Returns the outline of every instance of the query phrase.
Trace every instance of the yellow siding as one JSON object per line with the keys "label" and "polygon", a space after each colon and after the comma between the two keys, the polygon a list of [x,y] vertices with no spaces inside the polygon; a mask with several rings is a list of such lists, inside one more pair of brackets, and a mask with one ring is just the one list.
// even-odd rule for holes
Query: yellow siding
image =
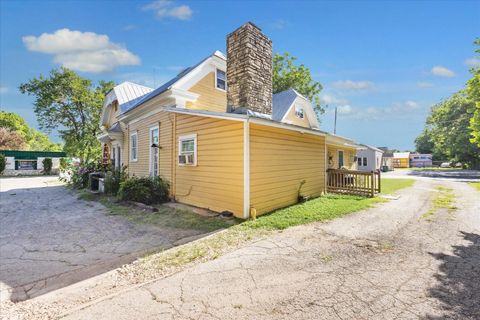
{"label": "yellow siding", "polygon": [[306,181],[301,188],[300,194],[316,197],[325,191],[325,138],[318,136],[282,129],[253,124],[250,125],[250,206],[257,209],[257,214],[261,214],[296,203],[298,196],[298,191],[302,181]]}
{"label": "yellow siding", "polygon": [[[243,122],[177,114],[175,148],[175,198],[180,202],[220,212],[226,210],[233,212],[236,217],[243,217]],[[177,160],[179,135],[197,134],[197,166],[179,166]]]}
{"label": "yellow siding", "polygon": [[107,108],[111,109],[110,110],[109,116],[106,123],[106,127],[108,128],[112,126],[116,121],[117,123],[117,117],[119,112],[118,108],[118,104],[115,100],[112,104],[107,107]]}
{"label": "yellow siding", "polygon": [[287,114],[285,119],[288,123],[304,127],[310,128],[310,123],[309,123],[307,114],[305,108],[304,109],[304,117],[303,119],[299,118],[295,115],[295,106],[293,106]]}
{"label": "yellow siding", "polygon": [[409,158],[393,158],[393,167],[396,168],[409,168],[410,166],[409,162]]}
{"label": "yellow siding", "polygon": [[187,103],[186,107],[190,109],[197,109],[213,111],[220,112],[226,112],[227,102],[226,91],[220,90],[215,87],[215,72],[211,72],[193,86],[188,91],[195,93],[200,95],[195,103]]}
{"label": "yellow siding", "polygon": [[341,147],[333,145],[327,145],[327,156],[328,168],[339,169],[338,156],[338,151],[343,149],[344,153],[344,167],[350,170],[357,170],[357,165],[354,159],[356,152],[356,148]]}
{"label": "yellow siding", "polygon": [[[171,182],[172,178],[171,171],[172,167],[172,134],[173,114],[166,112],[160,112],[133,124],[130,124],[128,133],[124,138],[124,163],[128,163],[128,171],[129,175],[142,176],[148,176],[149,174],[150,142],[150,128],[159,125],[159,144],[160,148],[159,153],[159,170],[160,176]],[[130,161],[130,134],[135,131],[137,131],[138,138],[138,152],[137,161]]]}

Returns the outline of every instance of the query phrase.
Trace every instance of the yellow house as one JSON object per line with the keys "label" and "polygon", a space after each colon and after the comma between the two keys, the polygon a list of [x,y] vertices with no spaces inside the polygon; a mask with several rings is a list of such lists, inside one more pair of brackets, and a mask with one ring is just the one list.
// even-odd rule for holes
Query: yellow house
{"label": "yellow house", "polygon": [[272,95],[272,60],[271,41],[253,23],[247,23],[227,36],[227,57],[218,51],[191,67],[184,70],[174,78],[155,90],[130,83],[121,84],[107,94],[101,118],[102,133],[98,137],[104,145],[104,152],[112,161],[115,166],[126,165],[130,176],[151,176],[158,175],[168,180],[171,186],[171,196],[175,201],[212,210],[218,212],[228,211],[240,218],[248,218],[253,207],[259,215],[297,202],[300,196],[318,197],[326,191],[326,171],[328,167],[354,168],[356,147],[352,140],[329,134],[320,130],[314,110],[310,102],[294,90],[290,90]]}
{"label": "yellow house", "polygon": [[410,152],[399,152],[393,154],[393,167],[396,168],[409,168],[410,166]]}

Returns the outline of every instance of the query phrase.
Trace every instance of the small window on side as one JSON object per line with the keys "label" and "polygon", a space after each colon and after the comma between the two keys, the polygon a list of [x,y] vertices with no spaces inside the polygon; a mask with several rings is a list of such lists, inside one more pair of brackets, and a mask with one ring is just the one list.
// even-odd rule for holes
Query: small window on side
{"label": "small window on side", "polygon": [[299,119],[303,119],[304,117],[304,112],[303,108],[299,107],[300,106],[295,106],[295,113],[296,117],[301,118]]}
{"label": "small window on side", "polygon": [[363,166],[367,166],[367,157],[363,157]]}
{"label": "small window on side", "polygon": [[178,154],[178,164],[182,166],[196,166],[197,162],[197,140],[196,133],[192,135],[182,136],[179,137]]}
{"label": "small window on side", "polygon": [[357,158],[358,166],[362,166],[362,158],[360,157]]}
{"label": "small window on side", "polygon": [[130,135],[130,160],[133,161],[137,161],[138,140],[138,136],[136,132]]}
{"label": "small window on side", "polygon": [[226,90],[226,76],[225,71],[219,70],[221,69],[216,69],[216,88],[222,90]]}

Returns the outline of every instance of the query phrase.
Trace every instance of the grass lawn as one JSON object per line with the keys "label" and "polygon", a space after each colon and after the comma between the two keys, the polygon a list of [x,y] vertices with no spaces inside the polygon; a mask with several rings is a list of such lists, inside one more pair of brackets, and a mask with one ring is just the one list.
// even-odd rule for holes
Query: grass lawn
{"label": "grass lawn", "polygon": [[[299,204],[275,211],[269,214],[261,216],[255,221],[250,220],[243,223],[238,227],[249,228],[261,228],[269,230],[278,229],[284,229],[292,226],[314,222],[330,220],[350,213],[369,208],[378,203],[387,201],[386,199],[378,197],[370,198],[355,196],[331,194],[327,194],[318,198]],[[416,180],[410,179],[388,179],[382,178],[382,194],[390,194],[401,189],[412,186]]]}
{"label": "grass lawn", "polygon": [[480,182],[472,182],[471,185],[477,189],[479,192],[480,190]]}
{"label": "grass lawn", "polygon": [[196,230],[204,232],[209,232],[230,227],[240,222],[236,219],[227,219],[219,217],[208,217],[202,216],[190,211],[171,208],[163,205],[155,205],[160,210],[157,212],[144,212],[138,209],[128,206],[123,205],[116,201],[115,197],[101,194],[94,194],[84,191],[80,193],[79,198],[85,200],[94,200],[100,202],[110,210],[109,215],[120,216],[137,223],[143,223],[161,227]]}

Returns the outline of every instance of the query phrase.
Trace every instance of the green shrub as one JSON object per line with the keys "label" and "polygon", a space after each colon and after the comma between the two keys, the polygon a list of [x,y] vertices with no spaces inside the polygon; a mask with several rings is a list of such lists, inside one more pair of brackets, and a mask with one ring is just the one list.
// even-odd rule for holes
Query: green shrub
{"label": "green shrub", "polygon": [[68,183],[75,188],[81,189],[83,188],[87,188],[89,183],[89,174],[93,172],[104,172],[107,168],[99,162],[91,162],[86,164],[75,166],[77,165],[71,165],[69,169],[65,170],[69,172],[70,179],[69,179]]}
{"label": "green shrub", "polygon": [[0,155],[0,173],[1,175],[4,171],[6,166],[6,160],[5,155],[1,154]]}
{"label": "green shrub", "polygon": [[69,160],[66,158],[60,158],[59,163],[59,167],[60,171],[64,171],[67,170],[67,169],[69,165]]}
{"label": "green shrub", "polygon": [[116,195],[118,193],[120,186],[121,182],[123,182],[127,177],[126,171],[126,167],[124,167],[117,169],[113,169],[112,171],[106,172],[104,182],[104,190],[106,194]]}
{"label": "green shrub", "polygon": [[51,174],[52,170],[52,166],[53,166],[51,158],[44,158],[42,162],[43,166],[43,172],[46,176],[47,175]]}
{"label": "green shrub", "polygon": [[168,201],[169,187],[168,182],[164,181],[160,177],[150,178],[145,177],[141,178],[136,177],[132,177],[127,179],[120,184],[119,195],[120,199],[125,200],[139,202],[147,204],[160,203]]}

